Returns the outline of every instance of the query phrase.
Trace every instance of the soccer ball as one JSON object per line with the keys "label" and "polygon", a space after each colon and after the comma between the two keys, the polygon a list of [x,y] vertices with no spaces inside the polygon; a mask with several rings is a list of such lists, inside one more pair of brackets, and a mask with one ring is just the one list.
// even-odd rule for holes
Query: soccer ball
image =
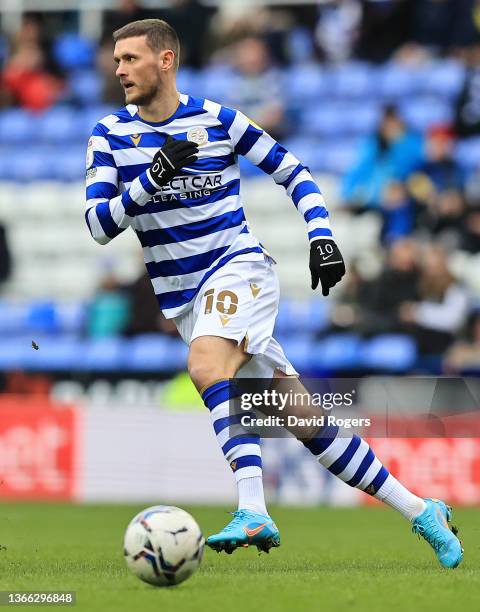
{"label": "soccer ball", "polygon": [[159,505],[147,508],[135,516],[127,527],[124,540],[124,554],[127,565],[136,576],[147,583],[158,586],[169,586],[181,583],[193,574],[198,568],[201,562],[205,541],[199,526],[192,516],[182,509],[172,506]]}

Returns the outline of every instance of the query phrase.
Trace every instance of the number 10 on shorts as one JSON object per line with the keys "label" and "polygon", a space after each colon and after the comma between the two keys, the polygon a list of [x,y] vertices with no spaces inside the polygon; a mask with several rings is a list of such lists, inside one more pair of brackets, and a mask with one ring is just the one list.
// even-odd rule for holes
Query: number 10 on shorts
{"label": "number 10 on shorts", "polygon": [[215,300],[215,288],[207,290],[204,294],[205,299],[206,297],[205,314],[209,314],[212,312],[214,304],[217,311],[221,314],[232,316],[238,310],[238,296],[233,292],[229,290],[223,290],[218,293]]}

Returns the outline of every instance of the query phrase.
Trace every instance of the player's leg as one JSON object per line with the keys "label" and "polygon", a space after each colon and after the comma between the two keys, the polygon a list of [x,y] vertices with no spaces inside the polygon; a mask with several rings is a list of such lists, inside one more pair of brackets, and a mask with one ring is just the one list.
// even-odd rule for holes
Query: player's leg
{"label": "player's leg", "polygon": [[[413,531],[423,537],[433,548],[442,566],[454,568],[462,561],[462,546],[456,535],[456,530],[451,530],[448,524],[451,519],[451,509],[441,500],[423,499],[415,495],[399,482],[387,469],[376,456],[373,450],[365,440],[336,425],[326,426],[316,432],[303,429],[300,433],[293,431],[315,458],[333,474],[351,486],[357,488],[387,504],[399,512],[412,523]],[[288,382],[289,386],[298,394],[309,394],[298,378]],[[308,409],[304,406],[287,405],[284,410],[284,414],[298,414],[301,409],[303,417]],[[287,375],[276,369],[275,378],[283,378]],[[311,410],[313,416],[318,411]]]}
{"label": "player's leg", "polygon": [[238,492],[238,508],[267,515],[263,489],[260,441],[258,435],[233,435],[231,428],[234,420],[229,410],[230,402],[236,394],[235,384],[232,380],[238,371],[251,358],[244,350],[244,342],[238,345],[234,340],[211,336],[200,336],[191,343],[188,364],[190,376],[210,413],[213,427],[220,447],[235,476]]}
{"label": "player's leg", "polygon": [[[208,539],[206,543],[218,549],[230,552],[240,545],[253,544],[264,550],[279,545],[279,533],[266,510],[263,490],[261,453],[259,436],[250,434],[240,434],[232,427],[236,422],[236,416],[230,413],[229,400],[239,394],[231,378],[252,358],[245,352],[247,337],[254,337],[253,352],[261,350],[271,337],[278,301],[278,284],[269,264],[263,260],[254,262],[232,262],[214,274],[205,285],[194,306],[194,323],[192,332],[182,333],[181,322],[178,328],[190,344],[189,359],[189,372],[210,413],[217,440],[235,476],[238,492],[238,509],[232,522],[226,529]],[[258,312],[269,321],[260,328],[254,323],[258,319]]]}
{"label": "player's leg", "polygon": [[261,550],[268,551],[273,546],[279,546],[279,536],[278,531],[266,509],[263,488],[261,451],[259,436],[252,434],[234,434],[231,427],[236,421],[230,410],[230,400],[234,398],[238,392],[232,379],[238,371],[251,357],[244,352],[244,343],[238,344],[230,339],[211,336],[200,336],[193,341],[190,348],[188,364],[190,376],[210,412],[213,428],[222,451],[236,478],[238,494],[238,508],[233,519],[222,531],[207,538],[207,544],[219,552],[223,550],[230,553],[240,546],[256,545]]}

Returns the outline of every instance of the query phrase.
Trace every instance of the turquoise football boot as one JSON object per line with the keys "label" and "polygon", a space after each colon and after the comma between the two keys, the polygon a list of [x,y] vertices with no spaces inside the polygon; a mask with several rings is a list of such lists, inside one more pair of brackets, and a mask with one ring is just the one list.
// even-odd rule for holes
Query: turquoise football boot
{"label": "turquoise football boot", "polygon": [[279,531],[272,519],[267,515],[260,514],[249,510],[241,510],[231,513],[235,517],[222,531],[207,538],[206,543],[209,547],[218,552],[224,551],[230,554],[236,549],[240,547],[247,547],[251,545],[257,546],[258,550],[269,553],[270,548],[280,546],[280,536]]}
{"label": "turquoise football boot", "polygon": [[412,521],[412,531],[425,539],[432,547],[442,567],[447,568],[456,568],[462,560],[463,556],[463,550],[462,545],[457,536],[457,528],[448,526],[452,516],[452,509],[440,500],[428,498],[424,500],[427,505],[426,510]]}

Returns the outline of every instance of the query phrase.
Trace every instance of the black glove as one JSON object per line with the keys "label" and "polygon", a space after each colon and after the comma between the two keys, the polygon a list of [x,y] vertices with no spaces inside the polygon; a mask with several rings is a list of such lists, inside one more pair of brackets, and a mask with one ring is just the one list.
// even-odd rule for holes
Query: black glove
{"label": "black glove", "polygon": [[311,289],[316,290],[320,279],[322,290],[322,296],[328,296],[330,288],[337,284],[345,273],[345,266],[343,258],[336,244],[333,240],[325,239],[318,239],[311,243],[309,268],[311,273]]}
{"label": "black glove", "polygon": [[168,136],[163,146],[156,153],[151,164],[150,171],[152,178],[158,186],[164,186],[175,176],[182,167],[187,166],[197,160],[198,146],[196,143],[186,140],[178,140]]}

